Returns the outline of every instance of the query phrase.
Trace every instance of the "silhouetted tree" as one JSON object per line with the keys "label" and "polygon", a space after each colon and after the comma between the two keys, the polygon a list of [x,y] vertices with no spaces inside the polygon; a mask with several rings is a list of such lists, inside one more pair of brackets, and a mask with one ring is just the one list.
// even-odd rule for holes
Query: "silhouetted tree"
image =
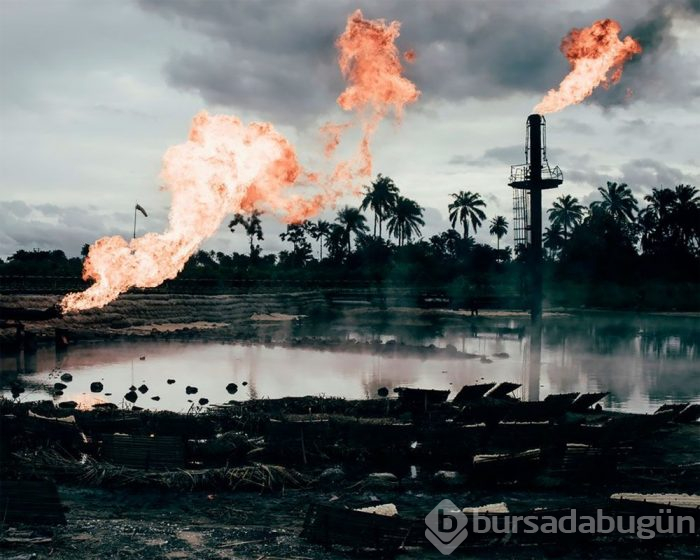
{"label": "silhouetted tree", "polygon": [[283,241],[287,241],[293,243],[293,251],[288,256],[286,260],[287,265],[303,266],[308,261],[311,256],[311,246],[306,238],[306,234],[308,230],[308,222],[294,224],[288,224],[285,232],[281,233],[279,236]]}
{"label": "silhouetted tree", "polygon": [[254,244],[254,239],[263,240],[263,236],[260,217],[264,213],[258,210],[254,210],[248,216],[240,213],[236,213],[228,226],[231,232],[235,232],[235,226],[242,225],[249,240],[249,255],[252,261],[260,254],[260,246]]}
{"label": "silhouetted tree", "polygon": [[504,216],[496,216],[491,220],[490,224],[489,233],[497,237],[497,251],[501,250],[500,249],[500,240],[503,236],[507,234],[508,230],[508,222]]}
{"label": "silhouetted tree", "polygon": [[568,240],[569,232],[580,223],[583,218],[585,208],[579,204],[578,199],[569,195],[565,195],[555,200],[551,208],[547,211],[551,224],[561,226],[563,233],[562,233],[564,240]]}
{"label": "silhouetted tree", "polygon": [[613,218],[621,223],[630,223],[634,221],[636,213],[638,209],[638,203],[627,184],[607,181],[606,187],[600,187],[596,190],[602,195],[602,201],[597,201],[592,204],[598,206],[610,214]]}
{"label": "silhouetted tree", "polygon": [[543,247],[549,252],[550,256],[555,257],[562,248],[565,240],[563,235],[561,226],[557,223],[545,229],[543,233]]}
{"label": "silhouetted tree", "polygon": [[414,235],[420,235],[420,227],[424,226],[426,222],[422,219],[423,209],[414,201],[405,197],[399,196],[391,208],[388,215],[387,228],[389,233],[398,239],[399,246],[403,246],[405,241],[410,241]]}
{"label": "silhouetted tree", "polygon": [[337,213],[337,221],[343,229],[344,235],[344,239],[347,249],[348,255],[352,249],[351,241],[352,234],[359,235],[367,232],[368,230],[365,216],[361,214],[359,209],[346,206]]}
{"label": "silhouetted tree", "polygon": [[360,207],[361,210],[371,209],[374,214],[374,222],[373,235],[377,236],[377,223],[379,223],[379,237],[382,238],[382,223],[388,216],[398,196],[399,191],[391,178],[378,174],[376,178],[369,187],[365,187],[365,194]]}
{"label": "silhouetted tree", "polygon": [[475,235],[477,229],[486,218],[486,214],[481,208],[487,206],[478,193],[473,193],[470,191],[461,191],[458,193],[454,193],[450,195],[454,200],[448,206],[450,222],[453,228],[456,226],[457,222],[462,223],[464,230],[464,238],[468,237],[470,222]]}
{"label": "silhouetted tree", "polygon": [[323,260],[323,247],[328,238],[331,233],[331,224],[324,220],[319,220],[316,222],[309,222],[309,228],[308,226],[309,233],[313,239],[319,241],[319,260]]}

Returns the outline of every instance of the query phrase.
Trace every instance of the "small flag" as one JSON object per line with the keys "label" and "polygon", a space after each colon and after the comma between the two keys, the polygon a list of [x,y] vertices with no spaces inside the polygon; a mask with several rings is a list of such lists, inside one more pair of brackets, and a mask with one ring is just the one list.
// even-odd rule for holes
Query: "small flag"
{"label": "small flag", "polygon": [[148,217],[148,215],[145,209],[137,203],[135,207],[135,209],[140,211],[145,217]]}

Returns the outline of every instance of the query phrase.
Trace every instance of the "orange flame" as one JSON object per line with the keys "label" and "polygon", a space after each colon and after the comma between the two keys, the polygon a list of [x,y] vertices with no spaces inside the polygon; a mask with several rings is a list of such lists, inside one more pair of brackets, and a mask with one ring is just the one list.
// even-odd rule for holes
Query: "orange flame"
{"label": "orange flame", "polygon": [[[620,23],[611,19],[597,20],[590,28],[574,29],[562,40],[561,51],[569,61],[571,70],[561,83],[558,90],[551,89],[533,111],[541,114],[559,111],[570,105],[579,103],[589,96],[598,85],[606,87],[610,84],[618,82],[622,74],[624,63],[634,55],[642,52],[642,46],[629,35],[621,41],[618,36],[621,30]],[[607,76],[612,69],[612,76]]]}
{"label": "orange flame", "polygon": [[[83,279],[96,281],[86,291],[66,295],[60,303],[64,312],[77,311],[104,306],[132,287],[150,288],[176,276],[201,243],[216,232],[228,213],[259,209],[278,214],[287,222],[297,222],[310,218],[334,203],[346,192],[359,190],[358,178],[370,176],[372,168],[370,140],[380,121],[392,108],[397,119],[401,117],[404,106],[417,100],[419,93],[412,82],[403,77],[399,54],[394,42],[399,34],[400,23],[365,20],[359,10],[349,16],[345,31],[337,40],[340,69],[350,84],[337,100],[342,109],[356,112],[364,134],[354,160],[337,162],[331,174],[307,172],[298,161],[294,147],[269,123],[244,124],[234,116],[210,115],[204,110],[194,117],[187,142],[169,148],[164,155],[161,175],[164,189],[170,191],[172,198],[168,225],[164,233],[150,233],[129,242],[119,236],[106,237],[98,240],[91,246],[83,268]],[[325,154],[330,157],[340,142],[342,133],[350,124],[327,124],[321,130],[326,136]],[[309,198],[291,190],[298,185],[315,188],[318,192]]]}

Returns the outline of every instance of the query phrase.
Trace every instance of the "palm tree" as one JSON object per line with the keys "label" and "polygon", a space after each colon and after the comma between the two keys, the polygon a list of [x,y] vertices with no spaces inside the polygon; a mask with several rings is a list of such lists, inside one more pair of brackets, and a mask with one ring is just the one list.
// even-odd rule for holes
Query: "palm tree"
{"label": "palm tree", "polygon": [[422,218],[423,209],[414,201],[405,197],[399,196],[392,207],[388,217],[387,226],[388,232],[399,240],[399,246],[403,245],[404,241],[410,241],[414,234],[418,235],[420,232],[420,227],[426,225]]}
{"label": "palm tree", "polygon": [[693,240],[698,241],[698,237],[700,233],[700,193],[696,187],[681,184],[676,186],[675,191],[675,201],[673,211],[674,222],[678,230],[678,234],[682,242],[687,245],[691,245]]}
{"label": "palm tree", "polygon": [[508,230],[508,222],[504,216],[497,216],[491,220],[490,225],[489,234],[497,236],[497,251],[500,251],[500,240],[503,236],[507,234]]}
{"label": "palm tree", "polygon": [[311,237],[315,240],[319,241],[319,260],[323,260],[323,246],[331,232],[331,224],[324,220],[319,220],[316,222],[309,222],[308,230]]}
{"label": "palm tree", "polygon": [[359,235],[368,231],[368,229],[365,216],[361,213],[359,209],[346,206],[337,213],[337,222],[343,227],[345,243],[349,254],[351,251],[351,234]]}
{"label": "palm tree", "polygon": [[556,255],[561,249],[565,240],[562,233],[562,228],[558,223],[551,226],[552,227],[545,228],[543,235],[543,245],[545,249],[547,249],[552,256]]}
{"label": "palm tree", "polygon": [[584,207],[578,203],[578,199],[570,195],[566,195],[555,200],[552,206],[548,211],[549,218],[553,226],[560,226],[563,230],[563,238],[565,242],[568,238],[568,232],[580,223],[583,219]]}
{"label": "palm tree", "polygon": [[601,195],[603,200],[593,203],[608,212],[616,221],[622,223],[634,222],[634,215],[638,209],[638,203],[627,184],[607,181],[606,187],[599,187],[598,191]]}
{"label": "palm tree", "polygon": [[376,179],[372,183],[370,187],[365,187],[365,194],[360,207],[361,210],[371,209],[374,213],[374,224],[373,235],[377,236],[377,223],[379,223],[379,237],[382,238],[382,222],[388,215],[398,196],[399,191],[391,178],[378,174]]}
{"label": "palm tree", "polygon": [[254,245],[254,239],[263,240],[263,236],[260,217],[264,213],[256,209],[251,212],[248,218],[242,213],[236,213],[228,226],[231,232],[235,232],[235,226],[242,225],[249,239],[250,255],[251,260],[255,258],[260,251],[260,247]]}
{"label": "palm tree", "polygon": [[457,222],[462,223],[464,230],[464,238],[468,238],[469,224],[471,223],[474,233],[476,233],[477,228],[481,226],[482,221],[486,219],[486,215],[481,208],[487,206],[478,193],[473,193],[470,191],[462,191],[451,194],[454,200],[448,206],[450,220],[453,229]]}

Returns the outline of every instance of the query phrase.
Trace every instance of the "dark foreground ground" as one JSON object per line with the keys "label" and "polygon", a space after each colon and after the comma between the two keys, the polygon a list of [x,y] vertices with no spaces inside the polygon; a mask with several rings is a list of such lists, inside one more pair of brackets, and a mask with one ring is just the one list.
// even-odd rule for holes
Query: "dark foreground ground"
{"label": "dark foreground ground", "polygon": [[[666,422],[640,439],[634,429],[615,433],[616,469],[607,471],[594,461],[584,472],[570,473],[539,468],[531,477],[512,476],[481,483],[457,449],[443,458],[416,457],[419,466],[409,469],[412,459],[399,460],[403,467],[391,468],[391,457],[384,457],[380,463],[369,439],[361,439],[354,455],[344,448],[341,456],[331,459],[333,437],[314,453],[307,439],[308,463],[300,461],[297,439],[290,451],[280,454],[281,443],[267,435],[251,439],[260,447],[238,459],[240,465],[252,464],[255,459],[287,466],[294,479],[270,479],[263,490],[222,485],[221,479],[186,483],[195,471],[176,469],[177,477],[147,479],[136,470],[103,463],[90,440],[78,447],[99,459],[77,458],[52,463],[48,459],[66,451],[71,440],[46,419],[33,420],[25,416],[33,408],[46,415],[69,413],[48,406],[3,402],[4,441],[8,446],[2,476],[3,480],[54,480],[66,513],[66,524],[50,527],[0,523],[0,557],[15,560],[35,558],[77,559],[168,558],[339,559],[390,556],[363,549],[363,534],[358,535],[355,547],[318,545],[300,536],[310,503],[353,509],[390,503],[395,505],[400,516],[414,522],[419,534],[424,532],[423,517],[446,497],[462,508],[505,502],[512,513],[535,511],[611,507],[610,495],[618,492],[699,494],[700,488],[700,424]],[[698,536],[643,540],[632,537],[566,537],[529,544],[501,535],[491,535],[477,547],[469,537],[453,554],[463,558],[567,558],[571,559],[632,558],[684,559],[698,557]],[[408,417],[399,401],[330,401],[321,399],[290,399],[243,405],[235,416],[229,408],[194,416],[139,413],[140,432],[162,432],[177,419],[182,430],[204,430],[230,422],[246,424],[249,434],[257,433],[255,418],[273,422],[269,409],[281,406],[324,409],[362,407],[368,415],[378,402],[389,416]],[[389,555],[395,558],[443,558],[430,544],[421,546],[407,546]],[[591,422],[649,419],[641,415],[620,415],[591,411],[581,415]],[[88,430],[96,412],[77,412],[78,424]],[[464,473],[460,480],[438,479],[438,468]],[[393,472],[395,478],[388,483],[375,477],[376,472]],[[105,411],[99,415],[123,420],[125,411]],[[570,412],[552,424],[565,432]],[[343,471],[334,479],[324,478],[324,473],[342,466]],[[281,415],[292,426],[298,426],[299,415]],[[433,412],[456,410],[450,403],[435,406]],[[523,442],[513,440],[498,445],[522,449]],[[47,432],[36,431],[37,421],[47,427]],[[432,420],[428,427],[443,426],[442,421]],[[415,426],[420,437],[427,425]],[[374,434],[389,428],[382,423]],[[506,406],[517,406],[516,401],[506,401]],[[226,452],[231,461],[234,448]],[[494,450],[485,443],[484,451]]]}
{"label": "dark foreground ground", "polygon": [[[299,538],[306,509],[310,501],[354,505],[393,502],[402,514],[421,516],[446,496],[458,503],[479,502],[503,499],[511,503],[536,501],[544,505],[562,501],[549,495],[514,491],[495,494],[452,492],[428,493],[419,491],[363,492],[320,492],[297,490],[263,496],[249,492],[216,494],[86,489],[65,486],[60,489],[61,500],[71,509],[67,515],[68,525],[55,531],[51,542],[45,544],[23,545],[0,549],[1,556],[9,560],[36,558],[75,559],[149,559],[174,558],[219,559],[223,558],[260,559],[309,559],[318,560],[347,558],[382,557],[375,552],[323,547]],[[507,559],[563,558],[576,559],[624,558],[690,559],[698,557],[698,544],[648,541],[604,542],[586,542],[575,545],[559,544],[531,546],[513,546],[501,541],[481,548],[467,547],[468,539],[453,555],[460,558]],[[408,548],[391,557],[398,558],[443,558],[439,551],[426,548]],[[582,495],[577,501],[586,501]]]}

